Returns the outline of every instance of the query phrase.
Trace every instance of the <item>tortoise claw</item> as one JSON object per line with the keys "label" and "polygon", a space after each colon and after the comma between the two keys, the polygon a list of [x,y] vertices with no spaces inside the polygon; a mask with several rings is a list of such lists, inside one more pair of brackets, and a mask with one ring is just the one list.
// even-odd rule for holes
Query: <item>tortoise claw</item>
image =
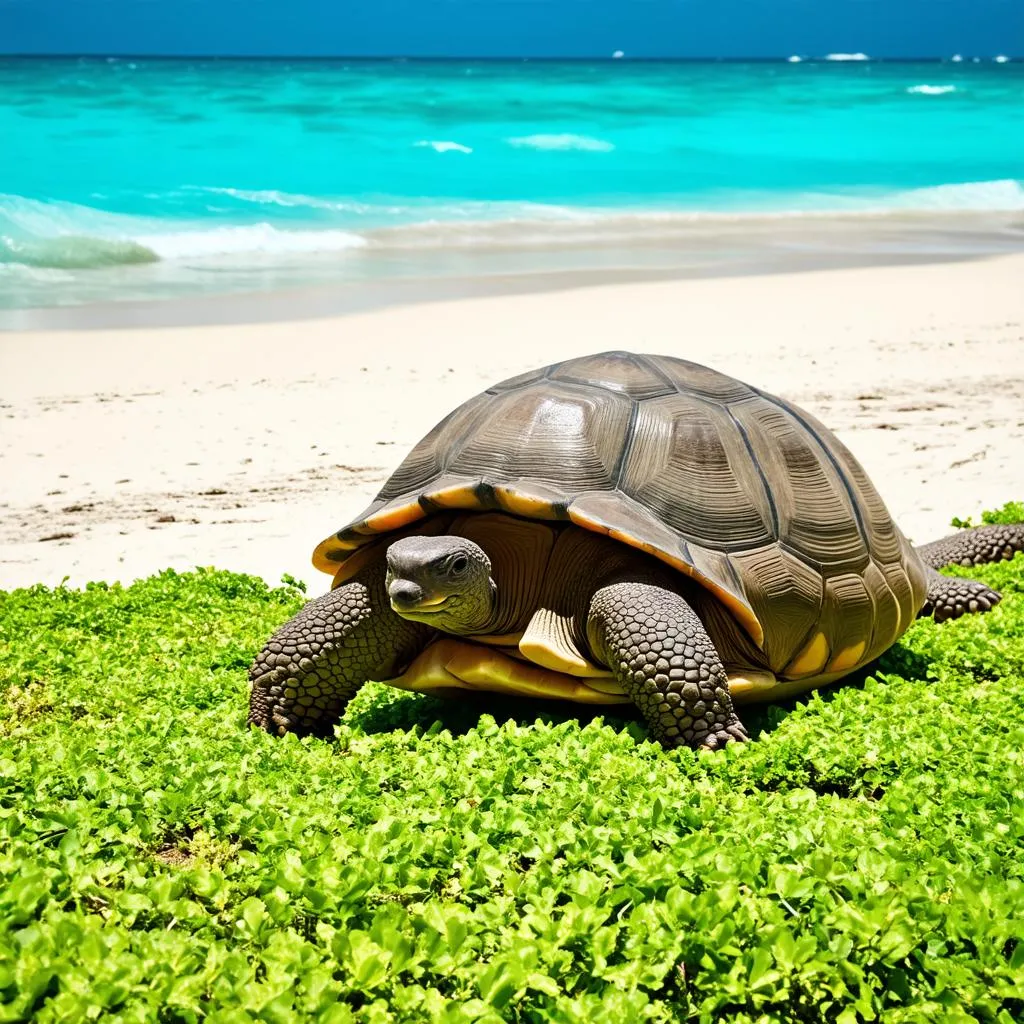
{"label": "tortoise claw", "polygon": [[749,741],[749,736],[742,724],[738,720],[727,725],[716,727],[714,731],[705,736],[697,749],[718,750],[727,745]]}

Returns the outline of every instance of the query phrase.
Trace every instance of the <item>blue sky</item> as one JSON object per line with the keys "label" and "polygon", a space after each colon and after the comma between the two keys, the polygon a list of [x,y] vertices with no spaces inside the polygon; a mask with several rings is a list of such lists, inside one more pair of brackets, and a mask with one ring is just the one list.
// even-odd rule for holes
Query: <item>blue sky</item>
{"label": "blue sky", "polygon": [[0,0],[0,53],[94,53],[255,55],[608,56],[618,48],[635,57],[749,57],[860,51],[876,56],[919,56],[1024,54],[1024,0]]}

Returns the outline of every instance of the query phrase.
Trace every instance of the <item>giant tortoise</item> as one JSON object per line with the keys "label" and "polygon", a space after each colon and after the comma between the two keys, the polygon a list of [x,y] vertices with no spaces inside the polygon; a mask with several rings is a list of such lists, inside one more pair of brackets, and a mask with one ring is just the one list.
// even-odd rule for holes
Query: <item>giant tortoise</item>
{"label": "giant tortoise", "polygon": [[661,744],[714,748],[747,737],[734,705],[781,698],[840,679],[881,655],[921,613],[940,620],[993,607],[1000,595],[980,582],[942,577],[937,567],[1003,559],[1024,548],[1024,526],[985,525],[915,549],[897,528],[863,469],[833,433],[795,405],[702,365],[671,357],[609,352],[547,366],[498,383],[452,412],[411,451],[367,510],[315,548],[314,565],[334,576],[333,590],[308,604],[273,635],[252,666],[249,722],[274,733],[329,734],[348,702],[366,680],[383,680],[398,688],[446,696],[477,690],[597,704],[635,703]]}

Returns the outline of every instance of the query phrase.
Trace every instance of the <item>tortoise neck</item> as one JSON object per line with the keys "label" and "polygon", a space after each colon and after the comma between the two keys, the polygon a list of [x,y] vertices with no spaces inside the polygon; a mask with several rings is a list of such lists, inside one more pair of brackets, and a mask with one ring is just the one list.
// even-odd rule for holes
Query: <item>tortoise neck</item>
{"label": "tortoise neck", "polygon": [[520,519],[499,513],[468,514],[453,522],[450,532],[470,539],[483,548],[491,562],[491,575],[495,585],[493,604],[485,621],[464,635],[502,635],[520,632],[525,628],[537,606],[545,580],[548,562],[557,532],[555,524]]}

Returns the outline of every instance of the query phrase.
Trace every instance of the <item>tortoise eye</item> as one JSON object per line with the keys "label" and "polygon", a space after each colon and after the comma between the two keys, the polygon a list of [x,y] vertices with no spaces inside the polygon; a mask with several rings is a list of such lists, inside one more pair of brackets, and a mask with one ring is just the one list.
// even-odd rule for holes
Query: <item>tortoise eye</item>
{"label": "tortoise eye", "polygon": [[469,564],[468,559],[465,555],[456,555],[449,564],[449,567],[452,572],[456,574],[463,574],[467,569]]}

